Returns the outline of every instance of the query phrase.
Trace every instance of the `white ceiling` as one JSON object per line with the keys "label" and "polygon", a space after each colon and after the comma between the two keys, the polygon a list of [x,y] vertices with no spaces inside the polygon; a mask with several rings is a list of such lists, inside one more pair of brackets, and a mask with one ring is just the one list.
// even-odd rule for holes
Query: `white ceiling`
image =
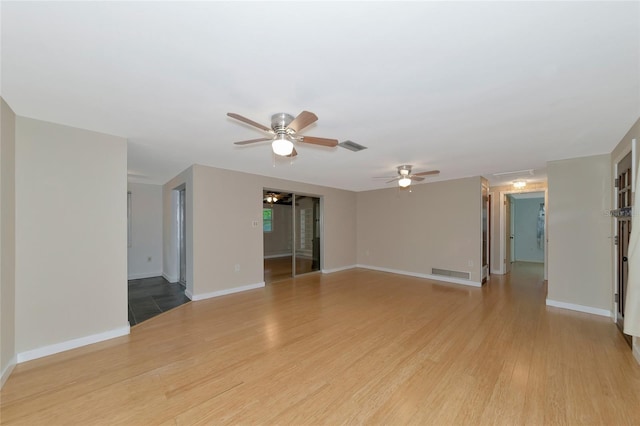
{"label": "white ceiling", "polygon": [[[534,176],[524,173],[528,181],[544,179],[546,161],[610,152],[640,115],[640,2],[372,2],[258,2],[1,2],[2,59],[1,94],[17,114],[129,138],[129,180],[161,184],[194,163],[358,191],[384,187],[386,181],[372,176],[394,175],[397,164],[414,164],[414,171],[440,169],[441,175],[428,181],[483,175],[496,185],[512,181],[517,175],[492,176],[499,172],[536,169]],[[295,115],[304,110],[314,111],[320,119],[305,134],[354,141],[370,148],[357,153],[342,149],[300,145],[296,161],[274,160],[268,143],[239,148],[231,142],[261,137],[262,133],[225,116],[232,111],[267,125],[272,114],[282,111]]]}

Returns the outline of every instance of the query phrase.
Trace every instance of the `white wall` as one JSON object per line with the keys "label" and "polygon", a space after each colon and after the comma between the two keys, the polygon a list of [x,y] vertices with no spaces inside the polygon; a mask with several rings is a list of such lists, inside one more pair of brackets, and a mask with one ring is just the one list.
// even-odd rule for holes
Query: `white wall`
{"label": "white wall", "polygon": [[162,275],[163,265],[163,201],[162,186],[158,185],[135,183],[128,183],[128,190],[131,194],[131,245],[128,249],[128,279],[154,277]]}
{"label": "white wall", "polygon": [[544,198],[515,198],[512,207],[512,211],[514,215],[515,236],[514,243],[515,261],[537,262],[541,263],[544,262],[544,244],[545,234],[538,242],[537,228],[538,230],[538,217],[540,209],[540,204],[544,204]]}
{"label": "white wall", "polygon": [[16,362],[15,337],[15,115],[9,106],[0,98],[1,108],[0,116],[1,120],[0,127],[0,203],[1,207],[0,212],[0,388],[4,383]]}
{"label": "white wall", "polygon": [[357,257],[359,265],[420,275],[430,275],[433,268],[469,273],[469,283],[478,285],[481,281],[482,239],[482,204],[481,177],[477,177],[414,185],[411,193],[393,188],[361,192],[357,194],[358,219],[357,224]]}
{"label": "white wall", "polygon": [[16,347],[19,362],[111,337],[128,333],[127,310],[127,230],[126,207],[127,179],[127,148],[126,139],[17,116],[16,128]]}
{"label": "white wall", "polygon": [[611,194],[612,180],[610,154],[549,162],[547,166],[549,191],[547,215],[548,225],[548,304],[610,316],[613,308],[613,301],[611,289],[612,266],[611,253],[612,240],[611,227],[612,218],[607,214],[612,203]]}

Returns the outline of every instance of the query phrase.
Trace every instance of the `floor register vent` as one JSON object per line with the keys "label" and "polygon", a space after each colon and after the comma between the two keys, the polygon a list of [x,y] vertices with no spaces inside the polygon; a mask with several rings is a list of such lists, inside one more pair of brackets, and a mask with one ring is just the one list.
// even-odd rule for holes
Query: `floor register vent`
{"label": "floor register vent", "polygon": [[436,275],[443,276],[459,278],[464,279],[470,279],[470,274],[467,272],[463,272],[448,270],[444,269],[432,268],[432,275]]}

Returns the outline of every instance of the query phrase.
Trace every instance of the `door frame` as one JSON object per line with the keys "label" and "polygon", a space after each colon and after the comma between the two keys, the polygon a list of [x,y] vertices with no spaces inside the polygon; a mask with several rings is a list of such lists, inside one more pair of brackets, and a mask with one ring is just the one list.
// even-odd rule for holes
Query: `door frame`
{"label": "door frame", "polygon": [[[617,292],[618,280],[618,248],[614,241],[616,237],[620,238],[618,234],[618,226],[617,219],[613,217],[612,229],[613,229],[612,245],[613,259],[613,273],[611,290],[613,305],[613,313],[612,318],[613,322],[617,324],[618,320],[618,313],[619,303],[615,301],[615,296]],[[613,179],[618,178],[618,165],[627,155],[631,154],[631,170],[632,176],[631,180],[632,190],[632,198],[631,205],[634,206],[635,196],[635,188],[637,168],[637,139],[632,139],[630,149],[624,151],[617,157],[613,161]],[[612,181],[611,187],[613,203],[613,210],[618,209],[618,191]],[[634,226],[632,216],[632,226]]]}
{"label": "door frame", "polygon": [[[302,192],[289,189],[280,189],[272,187],[263,187],[262,194],[266,192],[288,193],[292,195],[292,228],[292,273],[291,277],[294,277],[302,275],[322,272],[324,268],[324,197],[323,195]],[[295,203],[297,196],[301,196],[317,198],[319,199],[319,212],[320,254],[320,259],[319,270],[301,274],[295,274],[295,240],[297,231],[296,226],[297,225]],[[262,263],[263,267],[262,274],[264,278],[264,263]],[[263,246],[264,244],[264,234],[263,236]]]}
{"label": "door frame", "polygon": [[534,188],[520,190],[514,190],[500,191],[500,197],[499,204],[500,208],[499,213],[499,221],[500,225],[499,230],[499,244],[500,262],[499,274],[506,274],[506,266],[504,262],[506,254],[506,238],[508,233],[506,229],[506,212],[505,203],[507,195],[515,194],[539,192],[544,192],[545,213],[544,232],[545,236],[544,241],[544,280],[548,280],[548,244],[549,238],[547,233],[548,229],[549,206],[548,205],[548,188]]}

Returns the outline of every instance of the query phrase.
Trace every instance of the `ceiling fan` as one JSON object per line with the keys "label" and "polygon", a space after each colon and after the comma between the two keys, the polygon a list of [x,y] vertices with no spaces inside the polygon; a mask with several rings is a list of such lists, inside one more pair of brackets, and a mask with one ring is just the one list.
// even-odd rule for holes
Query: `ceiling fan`
{"label": "ceiling fan", "polygon": [[441,172],[438,170],[434,170],[411,174],[412,165],[402,165],[397,167],[397,171],[398,175],[385,183],[389,183],[397,181],[399,186],[403,188],[410,186],[413,181],[423,181],[425,176],[437,175]]}
{"label": "ceiling fan", "polygon": [[325,138],[298,135],[297,133],[319,119],[314,113],[307,111],[303,111],[296,117],[283,113],[278,113],[273,115],[271,119],[271,128],[268,127],[235,113],[227,113],[227,116],[243,122],[259,129],[269,134],[269,137],[266,137],[236,142],[235,145],[244,145],[266,141],[272,141],[272,147],[273,151],[276,155],[288,157],[295,157],[297,153],[294,146],[294,142],[300,142],[330,147],[334,147],[338,145],[338,140]]}

